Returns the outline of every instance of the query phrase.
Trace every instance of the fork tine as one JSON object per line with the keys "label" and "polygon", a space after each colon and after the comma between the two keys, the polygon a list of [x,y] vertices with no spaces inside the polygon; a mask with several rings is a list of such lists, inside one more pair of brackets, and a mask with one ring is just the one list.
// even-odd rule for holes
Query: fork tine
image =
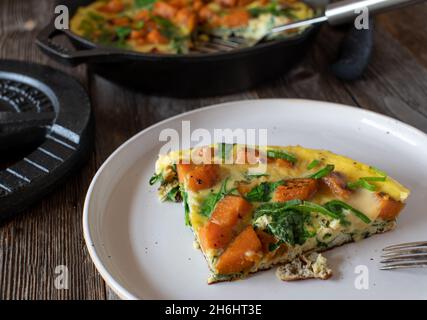
{"label": "fork tine", "polygon": [[402,249],[414,247],[420,247],[427,246],[427,241],[421,241],[419,242],[414,242],[398,244],[389,246],[384,248],[383,251],[392,251],[398,249]]}
{"label": "fork tine", "polygon": [[427,255],[407,255],[405,256],[400,256],[390,257],[382,260],[380,263],[385,263],[385,264],[389,263],[400,262],[408,261],[409,262],[416,262],[414,261],[422,262],[426,262],[427,264]]}
{"label": "fork tine", "polygon": [[420,248],[416,249],[403,249],[391,251],[388,251],[382,254],[381,257],[386,258],[391,258],[397,256],[407,255],[418,254],[426,254],[427,252],[427,248]]}
{"label": "fork tine", "polygon": [[380,270],[389,270],[398,269],[413,268],[417,268],[422,267],[422,268],[426,267],[427,269],[427,262],[407,262],[409,263],[390,264],[385,265],[380,268]]}

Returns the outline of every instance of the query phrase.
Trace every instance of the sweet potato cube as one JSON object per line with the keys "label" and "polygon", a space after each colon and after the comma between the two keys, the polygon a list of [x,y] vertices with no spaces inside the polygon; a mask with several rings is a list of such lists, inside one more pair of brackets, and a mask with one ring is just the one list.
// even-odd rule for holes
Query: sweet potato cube
{"label": "sweet potato cube", "polygon": [[378,217],[382,219],[387,221],[395,219],[399,214],[402,209],[403,209],[404,205],[402,202],[392,199],[389,195],[382,193],[377,193],[376,196],[379,202],[379,208],[380,212]]}
{"label": "sweet potato cube", "polygon": [[307,200],[311,198],[316,192],[318,188],[318,183],[316,179],[292,179],[285,181],[285,184],[278,186],[275,191],[273,197],[273,201],[278,202],[285,202],[291,200],[297,199],[302,200]]}
{"label": "sweet potato cube", "polygon": [[223,254],[219,257],[216,267],[218,274],[231,274],[249,270],[259,258],[259,255],[262,248],[262,245],[257,235],[252,226],[249,226],[241,232],[231,243]]}
{"label": "sweet potato cube", "polygon": [[204,165],[182,164],[178,164],[177,169],[179,180],[182,184],[187,178],[187,187],[193,191],[197,191],[209,188],[215,185],[219,177],[219,165]]}

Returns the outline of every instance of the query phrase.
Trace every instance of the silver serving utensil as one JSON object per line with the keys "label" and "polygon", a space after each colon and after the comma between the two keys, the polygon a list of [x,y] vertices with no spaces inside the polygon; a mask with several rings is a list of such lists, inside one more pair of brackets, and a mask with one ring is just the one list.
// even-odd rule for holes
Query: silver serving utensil
{"label": "silver serving utensil", "polygon": [[402,7],[412,5],[425,1],[426,0],[344,0],[327,5],[324,12],[324,15],[312,18],[274,27],[262,37],[258,39],[247,39],[240,37],[232,36],[225,39],[214,36],[208,41],[204,42],[196,42],[193,52],[209,53],[227,51],[254,46],[259,43],[267,40],[273,35],[294,29],[321,24],[326,22],[331,25],[338,25],[352,21],[366,8],[370,16],[390,10],[396,9]]}

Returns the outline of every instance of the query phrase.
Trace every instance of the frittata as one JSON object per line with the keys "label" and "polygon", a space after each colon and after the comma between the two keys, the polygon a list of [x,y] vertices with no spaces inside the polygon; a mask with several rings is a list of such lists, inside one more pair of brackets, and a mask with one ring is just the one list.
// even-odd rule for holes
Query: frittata
{"label": "frittata", "polygon": [[184,201],[185,223],[193,230],[196,241],[203,253],[211,271],[208,283],[245,278],[251,273],[279,264],[288,263],[304,254],[323,251],[349,242],[361,240],[374,234],[389,231],[395,227],[396,219],[409,195],[409,190],[379,169],[327,151],[309,149],[298,146],[260,148],[234,144],[216,144],[214,145],[160,155],[156,165],[155,175],[150,179],[150,184],[160,183],[159,194],[161,200]]}
{"label": "frittata", "polygon": [[[71,31],[96,43],[142,52],[177,53],[185,53],[189,52],[195,41],[207,41],[210,34],[226,38],[232,35],[240,36],[249,39],[258,39],[262,37],[274,26],[312,17],[314,13],[313,9],[302,2],[293,0],[131,0],[98,0],[85,7],[80,7],[71,21]],[[300,32],[305,29],[301,28],[279,35],[284,36]]]}

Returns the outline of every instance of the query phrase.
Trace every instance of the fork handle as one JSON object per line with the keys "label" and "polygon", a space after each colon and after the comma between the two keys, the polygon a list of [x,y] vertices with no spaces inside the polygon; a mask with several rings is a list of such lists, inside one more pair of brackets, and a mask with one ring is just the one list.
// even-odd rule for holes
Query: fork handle
{"label": "fork handle", "polygon": [[327,6],[325,11],[325,15],[329,24],[336,25],[352,21],[364,11],[366,7],[370,15],[372,15],[390,10],[423,2],[426,0],[345,0],[343,1],[336,2]]}

